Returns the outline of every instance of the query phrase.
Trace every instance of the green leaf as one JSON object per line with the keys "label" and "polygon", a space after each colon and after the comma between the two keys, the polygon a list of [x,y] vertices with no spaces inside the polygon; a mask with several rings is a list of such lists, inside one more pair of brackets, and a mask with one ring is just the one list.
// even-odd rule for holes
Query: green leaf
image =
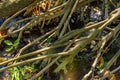
{"label": "green leaf", "polygon": [[23,72],[22,70],[21,73],[24,77],[25,73],[24,70]]}
{"label": "green leaf", "polygon": [[17,46],[20,42],[18,39],[14,42],[13,46]]}
{"label": "green leaf", "polygon": [[16,80],[20,80],[20,78],[18,77],[20,77],[19,73],[19,69],[16,67],[14,67],[14,73],[15,77],[14,75],[15,79]]}
{"label": "green leaf", "polygon": [[11,46],[5,49],[6,52],[10,52],[13,48],[13,46]]}
{"label": "green leaf", "polygon": [[33,62],[31,66],[33,68],[34,68],[35,62]]}
{"label": "green leaf", "polygon": [[47,38],[46,43],[50,43],[52,40],[52,38]]}
{"label": "green leaf", "polygon": [[99,70],[103,69],[99,66],[95,67]]}
{"label": "green leaf", "polygon": [[65,58],[62,58],[58,60],[60,63],[64,62]]}
{"label": "green leaf", "polygon": [[13,74],[11,74],[12,79],[10,80],[14,80],[15,75]]}
{"label": "green leaf", "polygon": [[29,73],[34,72],[34,68],[33,68],[29,66],[28,65],[25,69],[25,71],[29,72],[31,72]]}
{"label": "green leaf", "polygon": [[10,46],[14,44],[9,40],[5,40],[4,42],[5,44]]}
{"label": "green leaf", "polygon": [[108,62],[106,60],[104,63],[104,67],[106,67]]}
{"label": "green leaf", "polygon": [[39,77],[38,80],[41,80],[41,77]]}

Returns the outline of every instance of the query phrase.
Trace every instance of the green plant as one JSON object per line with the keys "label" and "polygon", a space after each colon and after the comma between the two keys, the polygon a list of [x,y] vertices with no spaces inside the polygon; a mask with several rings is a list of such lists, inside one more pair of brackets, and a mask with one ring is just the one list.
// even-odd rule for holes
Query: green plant
{"label": "green plant", "polygon": [[8,71],[10,71],[11,79],[12,80],[20,80],[19,76],[20,78],[20,69],[19,71],[18,67],[13,67],[15,68],[12,68]]}
{"label": "green plant", "polygon": [[34,71],[35,71],[34,68],[33,68],[30,66],[26,66],[23,68],[21,68],[21,73],[24,78],[25,79],[29,79],[29,78]]}
{"label": "green plant", "polygon": [[[28,80],[33,74],[34,76],[34,73],[38,70],[36,69],[35,68],[34,64],[35,66],[35,62],[34,62],[28,66],[19,66],[9,69],[11,77],[11,80],[20,80],[24,79]],[[41,80],[41,78],[38,78],[38,80]]]}
{"label": "green plant", "polygon": [[16,42],[12,43],[13,42],[9,40],[5,40],[4,42],[8,47],[4,50],[7,52],[9,52],[15,47],[19,44],[19,40],[18,39],[14,41]]}
{"label": "green plant", "polygon": [[41,80],[41,77],[39,77],[38,80]]}
{"label": "green plant", "polygon": [[25,66],[20,69],[22,76],[23,77],[25,77],[23,78],[28,80],[30,77],[30,76],[34,74],[35,71],[36,73],[37,69],[36,70],[34,64],[35,66],[35,62],[34,62],[28,66]]}
{"label": "green plant", "polygon": [[47,38],[45,44],[48,45],[49,45],[52,40],[52,38]]}

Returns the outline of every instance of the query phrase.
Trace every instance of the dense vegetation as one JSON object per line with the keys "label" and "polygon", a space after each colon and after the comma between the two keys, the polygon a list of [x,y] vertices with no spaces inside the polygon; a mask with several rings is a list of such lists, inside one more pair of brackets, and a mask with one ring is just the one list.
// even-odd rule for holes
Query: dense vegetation
{"label": "dense vegetation", "polygon": [[5,79],[12,80],[119,80],[120,78],[120,20],[120,0],[1,0],[0,3],[0,80],[7,80]]}

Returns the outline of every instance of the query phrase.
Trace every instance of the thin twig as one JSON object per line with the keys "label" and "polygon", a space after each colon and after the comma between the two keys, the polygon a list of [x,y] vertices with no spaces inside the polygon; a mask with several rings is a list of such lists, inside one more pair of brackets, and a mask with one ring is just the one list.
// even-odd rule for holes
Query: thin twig
{"label": "thin twig", "polygon": [[[59,56],[56,58],[49,64],[38,73],[29,80],[33,80],[36,79],[41,75],[49,68],[59,59],[62,57],[60,56]],[[66,51],[70,48],[69,47],[74,43],[71,43],[63,50]],[[75,39],[74,38],[74,40],[75,40]]]}
{"label": "thin twig", "polygon": [[105,68],[100,71],[100,74],[104,73],[104,72],[110,68],[120,55],[120,50],[117,51],[117,52],[108,63]]}
{"label": "thin twig", "polygon": [[67,28],[67,26],[72,15],[76,8],[78,4],[79,0],[75,0],[77,1],[75,2],[73,7],[67,19],[61,32],[59,36],[60,39],[64,34]]}

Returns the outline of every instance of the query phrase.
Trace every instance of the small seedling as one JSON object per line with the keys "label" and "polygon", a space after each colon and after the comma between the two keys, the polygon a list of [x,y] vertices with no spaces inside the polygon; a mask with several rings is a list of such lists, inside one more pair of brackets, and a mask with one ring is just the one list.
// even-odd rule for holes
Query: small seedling
{"label": "small seedling", "polygon": [[9,40],[5,40],[4,43],[8,46],[5,50],[6,52],[10,52],[12,50],[19,44],[19,40],[18,39],[13,43]]}
{"label": "small seedling", "polygon": [[52,38],[47,38],[46,43],[46,45],[49,45],[52,40]]}

